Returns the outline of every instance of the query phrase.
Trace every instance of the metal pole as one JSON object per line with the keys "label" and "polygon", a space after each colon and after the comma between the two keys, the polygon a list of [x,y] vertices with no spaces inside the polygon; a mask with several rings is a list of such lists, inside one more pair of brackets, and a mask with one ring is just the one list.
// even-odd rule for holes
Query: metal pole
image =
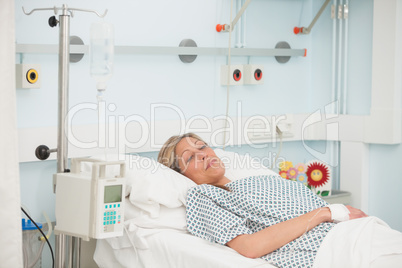
{"label": "metal pole", "polygon": [[66,242],[65,247],[66,245],[66,249],[65,253],[67,257],[66,260],[65,267],[69,268],[73,268],[72,264],[73,262],[73,243],[72,241],[73,237],[68,235],[66,235]]}
{"label": "metal pole", "polygon": [[330,1],[331,0],[326,0],[316,15],[313,20],[310,24],[307,29],[303,28],[303,33],[307,34],[310,33],[311,30],[314,25],[323,12]]}
{"label": "metal pole", "polygon": [[[69,54],[69,20],[70,18],[67,12],[63,8],[63,14],[59,16],[59,46],[58,87],[58,135],[57,158],[57,172],[62,173],[66,171],[67,167],[67,139],[65,129],[65,117],[67,113],[68,101]],[[66,261],[65,257],[66,247],[66,237],[64,234],[56,235],[56,267],[63,268]]]}
{"label": "metal pole", "polygon": [[76,237],[72,237],[72,254],[73,252],[72,259],[73,266],[74,268],[78,267],[79,268],[80,266],[81,255],[80,257],[81,250],[81,238]]}
{"label": "metal pole", "polygon": [[[60,28],[59,33],[59,62],[58,107],[58,138],[57,161],[57,169],[58,173],[69,172],[68,163],[68,138],[66,129],[68,128],[66,117],[68,113],[69,101],[69,72],[70,50],[70,28],[70,16],[66,5],[63,5],[62,13],[59,17],[59,24]],[[80,263],[79,252],[77,252],[80,248],[80,239],[67,236],[63,234],[59,234],[59,239],[56,238],[56,263],[58,268],[69,267],[67,268],[75,267],[80,268]],[[67,259],[64,257],[67,255]]]}
{"label": "metal pole", "polygon": [[65,235],[63,234],[58,234],[60,235],[55,235],[55,264],[57,268],[61,268],[64,267],[65,260],[64,256],[66,255],[64,253],[65,249],[64,244],[65,246]]}
{"label": "metal pole", "polygon": [[57,173],[62,173],[68,171],[68,161],[67,152],[68,140],[66,134],[66,122],[67,124],[66,116],[68,112],[69,71],[70,46],[69,37],[69,30],[70,18],[64,4],[63,9],[63,14],[59,16],[59,23],[60,27],[59,38],[59,70],[58,77],[59,75],[58,94],[58,130],[57,169]]}

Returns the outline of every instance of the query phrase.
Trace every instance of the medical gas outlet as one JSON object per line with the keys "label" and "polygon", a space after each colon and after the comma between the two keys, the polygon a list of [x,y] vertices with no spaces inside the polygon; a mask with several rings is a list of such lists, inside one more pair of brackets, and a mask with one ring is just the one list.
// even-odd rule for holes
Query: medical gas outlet
{"label": "medical gas outlet", "polygon": [[40,66],[39,64],[16,64],[16,88],[40,88],[41,81]]}
{"label": "medical gas outlet", "polygon": [[246,65],[231,65],[230,67],[227,65],[221,65],[221,85],[260,85],[264,83],[264,65],[252,65],[248,64]]}
{"label": "medical gas outlet", "polygon": [[244,84],[243,71],[243,65],[223,65],[221,66],[221,70],[220,77],[221,85],[242,85]]}
{"label": "medical gas outlet", "polygon": [[253,85],[260,85],[264,83],[264,69],[263,65],[253,65],[247,64],[249,65],[243,65],[244,77],[244,84]]}

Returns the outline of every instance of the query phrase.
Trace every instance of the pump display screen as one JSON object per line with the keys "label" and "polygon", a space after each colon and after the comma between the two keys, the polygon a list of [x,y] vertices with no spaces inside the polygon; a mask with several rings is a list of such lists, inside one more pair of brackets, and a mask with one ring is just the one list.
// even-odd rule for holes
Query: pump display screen
{"label": "pump display screen", "polygon": [[104,195],[104,203],[122,202],[122,189],[123,185],[113,185],[111,186],[105,186]]}

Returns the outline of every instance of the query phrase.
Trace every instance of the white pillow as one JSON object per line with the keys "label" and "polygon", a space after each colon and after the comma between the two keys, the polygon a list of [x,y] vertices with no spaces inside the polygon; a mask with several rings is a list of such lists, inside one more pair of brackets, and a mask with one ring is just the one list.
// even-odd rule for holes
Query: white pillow
{"label": "white pillow", "polygon": [[[197,185],[191,180],[177,172],[163,165],[152,159],[138,156],[131,156],[130,160],[130,164],[127,168],[126,178],[131,182],[131,189],[129,199],[132,204],[151,213],[151,217],[158,217],[161,204],[169,208],[175,208],[186,205],[187,190]],[[148,165],[144,163],[148,161]]]}

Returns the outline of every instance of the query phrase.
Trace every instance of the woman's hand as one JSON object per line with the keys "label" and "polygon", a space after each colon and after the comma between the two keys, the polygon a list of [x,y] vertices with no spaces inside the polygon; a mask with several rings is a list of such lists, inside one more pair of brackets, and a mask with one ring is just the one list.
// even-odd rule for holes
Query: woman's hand
{"label": "woman's hand", "polygon": [[332,221],[336,223],[354,219],[365,217],[367,217],[367,215],[362,211],[353,207],[348,205],[346,206],[342,204],[332,204],[328,205],[328,207],[331,212],[331,217]]}
{"label": "woman's hand", "polygon": [[346,207],[349,211],[350,212],[349,217],[350,220],[364,217],[365,217],[369,216],[362,211],[361,210],[348,205],[346,205]]}

